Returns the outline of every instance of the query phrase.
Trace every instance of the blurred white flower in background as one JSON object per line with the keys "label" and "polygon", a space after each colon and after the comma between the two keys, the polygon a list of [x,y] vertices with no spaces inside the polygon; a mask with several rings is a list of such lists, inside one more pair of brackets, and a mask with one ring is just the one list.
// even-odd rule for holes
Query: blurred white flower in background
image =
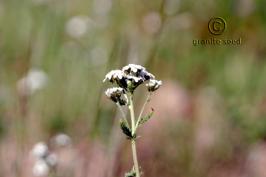
{"label": "blurred white flower in background", "polygon": [[33,175],[38,177],[41,176],[45,176],[49,175],[50,171],[55,169],[55,166],[56,168],[58,162],[58,158],[56,154],[49,151],[49,149],[45,142],[39,142],[38,143],[34,145],[32,150],[31,153],[35,158],[35,160],[32,171]]}
{"label": "blurred white flower in background", "polygon": [[65,30],[68,36],[75,38],[79,38],[85,35],[90,28],[92,28],[92,27],[94,23],[92,19],[91,19],[87,16],[75,16],[71,18],[70,18],[66,24]]}
{"label": "blurred white flower in background", "polygon": [[35,144],[32,150],[32,153],[34,157],[39,158],[43,158],[48,155],[49,151],[48,152],[48,147],[44,142],[40,142],[36,144]]}
{"label": "blurred white flower in background", "polygon": [[54,153],[50,153],[45,159],[46,162],[49,166],[53,167],[57,165],[58,159],[56,154]]}
{"label": "blurred white flower in background", "polygon": [[[34,176],[38,177],[45,176],[49,176],[53,175],[57,176],[58,173],[60,173],[60,167],[64,166],[69,160],[64,158],[68,153],[62,156],[62,152],[71,152],[71,138],[67,135],[63,133],[58,133],[49,140],[49,144],[48,145],[44,142],[39,142],[35,144],[30,152],[30,154],[34,157],[33,161],[32,172]],[[64,148],[67,147],[68,145],[68,148]]]}
{"label": "blurred white flower in background", "polygon": [[146,32],[150,34],[154,34],[158,32],[162,24],[161,17],[159,13],[155,12],[151,12],[149,13],[145,16],[143,18],[142,25],[145,31]]}
{"label": "blurred white flower in background", "polygon": [[62,147],[71,145],[71,138],[67,135],[63,133],[61,133],[57,134],[54,138],[52,138],[53,145],[54,143],[57,147],[58,146]]}
{"label": "blurred white flower in background", "polygon": [[26,76],[20,79],[17,83],[17,88],[20,94],[21,93],[23,95],[29,95],[35,93],[36,91],[41,89],[47,84],[48,78],[47,74],[43,71],[38,69],[31,69],[27,74]]}
{"label": "blurred white flower in background", "polygon": [[40,159],[36,161],[33,167],[33,171],[32,171],[34,176],[40,177],[43,176],[47,176],[49,174],[50,170],[50,169],[47,163],[43,160]]}

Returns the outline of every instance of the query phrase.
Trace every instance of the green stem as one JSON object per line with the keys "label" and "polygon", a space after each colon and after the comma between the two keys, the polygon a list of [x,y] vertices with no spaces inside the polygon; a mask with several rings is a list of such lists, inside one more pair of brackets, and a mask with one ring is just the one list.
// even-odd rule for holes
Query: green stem
{"label": "green stem", "polygon": [[132,139],[131,142],[132,148],[132,152],[134,164],[134,169],[136,173],[136,177],[140,177],[140,175],[138,163],[137,156],[136,143],[134,139]]}
{"label": "green stem", "polygon": [[140,114],[139,114],[135,128],[136,129],[132,131],[135,132],[136,132],[136,131],[138,127],[138,125],[143,113],[147,103],[150,101],[151,93],[150,91],[149,93],[145,101],[145,102],[142,107]]}
{"label": "green stem", "polygon": [[[131,140],[132,148],[132,152],[134,165],[134,169],[136,173],[136,177],[140,177],[139,167],[138,163],[137,156],[136,144],[135,139],[133,139]],[[134,110],[133,101],[133,97],[131,94],[129,97],[129,107],[131,118],[131,128],[133,136],[135,134],[134,129],[135,131],[135,119]]]}

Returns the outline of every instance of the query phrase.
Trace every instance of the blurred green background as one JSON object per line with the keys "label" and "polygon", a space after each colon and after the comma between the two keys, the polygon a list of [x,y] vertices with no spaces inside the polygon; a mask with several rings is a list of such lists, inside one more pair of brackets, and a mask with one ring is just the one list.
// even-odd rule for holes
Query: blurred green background
{"label": "blurred green background", "polygon": [[[266,160],[266,27],[266,2],[262,0],[219,0],[214,2],[209,0],[198,1],[162,0],[145,1],[135,0],[74,0],[0,0],[0,164],[0,176],[6,177],[19,176],[32,176],[32,162],[29,153],[35,143],[41,141],[49,142],[52,137],[59,133],[66,133],[72,138],[72,146],[60,151],[64,164],[57,169],[56,176],[73,176],[112,177],[123,176],[124,172],[131,168],[131,155],[129,143],[122,135],[118,126],[119,115],[114,104],[104,96],[104,90],[110,85],[101,83],[105,75],[110,70],[120,68],[129,63],[139,64],[144,66],[159,79],[163,81],[163,86],[155,94],[149,106],[155,108],[155,114],[149,125],[142,127],[138,153],[144,176],[181,177],[231,177],[246,176],[266,177],[266,170],[262,168]],[[228,27],[221,36],[212,36],[207,29],[209,19],[217,16],[225,19]],[[214,37],[220,39],[242,39],[241,45],[192,45],[195,39],[209,39]],[[144,99],[144,92],[141,88],[137,94],[135,105],[139,109]]]}

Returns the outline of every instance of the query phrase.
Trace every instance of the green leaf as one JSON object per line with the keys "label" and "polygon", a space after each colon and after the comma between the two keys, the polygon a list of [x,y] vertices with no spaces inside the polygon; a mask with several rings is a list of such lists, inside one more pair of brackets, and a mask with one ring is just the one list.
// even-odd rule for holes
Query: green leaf
{"label": "green leaf", "polygon": [[155,109],[151,108],[151,112],[147,115],[143,117],[140,118],[140,121],[139,121],[137,126],[141,125],[147,122],[152,116],[154,112],[154,110]]}
{"label": "green leaf", "polygon": [[133,167],[131,171],[126,173],[125,176],[126,177],[136,177],[136,173]]}
{"label": "green leaf", "polygon": [[121,119],[120,122],[120,127],[125,135],[130,139],[132,139],[136,138],[136,135],[132,135],[132,131],[131,130],[129,127],[129,126],[125,121]]}

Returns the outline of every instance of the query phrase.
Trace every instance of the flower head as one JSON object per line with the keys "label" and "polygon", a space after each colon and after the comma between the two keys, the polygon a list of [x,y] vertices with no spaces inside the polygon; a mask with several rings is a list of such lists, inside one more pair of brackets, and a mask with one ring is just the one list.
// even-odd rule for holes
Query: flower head
{"label": "flower head", "polygon": [[137,73],[138,71],[145,70],[145,68],[143,66],[134,64],[128,64],[128,65],[123,67],[122,70],[124,72],[128,74],[130,74],[132,72],[133,73]]}
{"label": "flower head", "polygon": [[112,87],[114,88],[110,88],[105,91],[105,93],[107,96],[108,97],[113,101],[116,103],[120,104],[121,105],[126,105],[127,101],[126,99],[122,98],[122,97],[124,94],[124,89],[119,87]]}
{"label": "flower head", "polygon": [[142,79],[142,78],[134,76],[128,75],[127,78],[127,90],[131,92],[132,94],[134,90],[145,81]]}
{"label": "flower head", "polygon": [[142,67],[144,66],[134,64],[130,64],[122,68],[122,70],[125,74],[134,76],[142,78],[145,81],[150,79],[154,79],[154,75],[153,75],[147,71],[146,72],[146,68]]}
{"label": "flower head", "polygon": [[106,74],[105,79],[103,81],[104,83],[107,79],[108,80],[112,83],[114,83],[114,82],[118,84],[120,87],[125,88],[127,87],[126,78],[125,74],[120,70],[114,70],[110,71],[110,72]]}
{"label": "flower head", "polygon": [[107,73],[104,80],[102,81],[105,82],[106,80],[110,80],[108,81],[113,82],[117,79],[122,79],[123,77],[123,72],[120,70],[111,70],[111,71]]}
{"label": "flower head", "polygon": [[151,79],[148,84],[145,85],[148,87],[148,91],[151,92],[155,91],[162,85],[162,81],[154,80],[156,79]]}
{"label": "flower head", "polygon": [[[144,66],[133,64],[128,64],[121,69],[123,70],[113,70],[106,74],[105,78],[103,81],[104,83],[107,79],[108,80],[112,83],[116,83],[124,92],[128,92],[133,93],[136,88],[140,85],[144,83],[145,81],[153,80],[155,79],[154,75],[148,72]],[[117,92],[115,96],[113,94],[112,97],[110,91],[114,92],[114,90],[107,90],[106,94],[108,94],[111,99],[116,102],[123,99],[117,99]],[[159,81],[159,85],[150,90],[158,89],[161,83]],[[118,103],[123,104],[124,104],[124,101]],[[154,85],[153,81],[150,83]]]}

